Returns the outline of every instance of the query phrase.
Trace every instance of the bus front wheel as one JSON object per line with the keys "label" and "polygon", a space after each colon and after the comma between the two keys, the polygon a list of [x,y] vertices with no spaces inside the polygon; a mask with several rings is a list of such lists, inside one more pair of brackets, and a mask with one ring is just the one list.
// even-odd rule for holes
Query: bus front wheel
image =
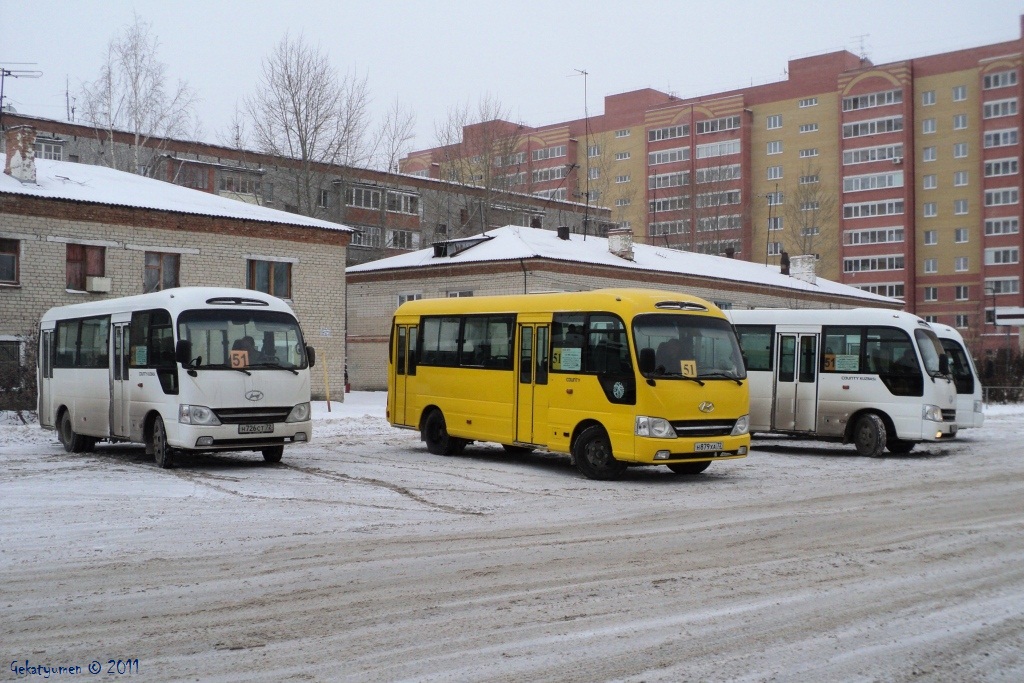
{"label": "bus front wheel", "polygon": [[262,449],[262,454],[265,461],[269,463],[279,463],[282,459],[284,448],[282,444],[277,446],[267,447]]}
{"label": "bus front wheel", "polygon": [[573,447],[573,455],[577,469],[586,477],[598,480],[612,480],[618,478],[624,472],[626,465],[614,459],[609,439],[604,429],[596,424],[587,428],[581,433]]}
{"label": "bus front wheel", "polygon": [[870,457],[879,457],[883,454],[887,440],[886,427],[884,421],[877,414],[870,413],[860,416],[854,427],[853,440],[858,454]]}
{"label": "bus front wheel", "polygon": [[91,451],[95,443],[94,439],[75,433],[68,409],[61,413],[58,429],[58,437],[65,450],[68,452],[78,453]]}
{"label": "bus front wheel", "polygon": [[172,463],[172,451],[168,444],[166,430],[164,423],[161,416],[155,417],[152,429],[152,449],[155,461],[158,467],[166,469],[171,467]]}
{"label": "bus front wheel", "polygon": [[421,434],[422,439],[426,444],[429,452],[438,455],[455,455],[461,453],[467,443],[463,440],[453,437],[448,433],[444,417],[440,410],[434,410],[425,418]]}

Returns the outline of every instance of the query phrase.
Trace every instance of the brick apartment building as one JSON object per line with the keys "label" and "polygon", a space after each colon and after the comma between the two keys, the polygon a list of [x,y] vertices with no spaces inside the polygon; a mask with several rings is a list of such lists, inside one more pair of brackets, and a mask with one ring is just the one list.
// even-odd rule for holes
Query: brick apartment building
{"label": "brick apartment building", "polygon": [[[1021,103],[1024,17],[1019,37],[1005,42],[878,65],[844,50],[790,61],[785,81],[688,98],[648,89],[607,96],[603,115],[535,127],[494,123],[514,136],[497,162],[521,192],[582,198],[610,207],[614,223],[631,229],[638,242],[707,253],[733,253],[737,259],[777,265],[782,253],[818,255],[818,274],[871,292],[905,300],[907,310],[959,329],[978,358],[1008,347],[1009,334],[994,324],[994,307],[1021,306]],[[401,162],[404,173],[452,178],[468,144],[412,152]],[[488,138],[473,127],[465,128],[465,140]]]}
{"label": "brick apartment building", "polygon": [[[31,157],[35,133],[29,126],[6,130],[6,172],[0,175],[0,374],[16,372],[19,367],[32,367],[33,336],[43,312],[52,307],[181,286],[219,286],[259,289],[289,300],[310,342],[318,351],[318,365],[311,377],[314,396],[323,397],[325,371],[336,392],[344,385],[346,249],[353,231],[344,225],[242,203],[112,169]],[[11,398],[0,394],[0,408]]]}

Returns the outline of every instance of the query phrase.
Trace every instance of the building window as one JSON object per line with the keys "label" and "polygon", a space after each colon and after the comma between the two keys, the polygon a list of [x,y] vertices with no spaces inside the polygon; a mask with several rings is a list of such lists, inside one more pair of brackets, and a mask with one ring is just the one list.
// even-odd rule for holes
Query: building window
{"label": "building window", "polygon": [[924,217],[935,217],[938,215],[937,210],[937,202],[926,202],[923,206],[923,213]]}
{"label": "building window", "polygon": [[968,236],[968,228],[957,228],[954,232],[954,243],[966,243],[969,241]]}
{"label": "building window", "polygon": [[952,90],[952,98],[954,102],[965,101],[967,98],[967,87],[962,85],[958,86],[954,86]]}
{"label": "building window", "polygon": [[938,243],[936,230],[925,230],[923,236],[925,246],[932,246]]}
{"label": "building window", "polygon": [[767,249],[767,255],[772,256],[780,255],[782,251],[782,242],[769,242]]}
{"label": "building window", "polygon": [[985,265],[1000,265],[1017,264],[1019,261],[1019,248],[1014,247],[1010,248],[991,248],[985,249],[984,256],[984,261]]}
{"label": "building window", "polygon": [[600,149],[600,145],[590,145],[588,148],[588,157],[591,158],[595,157],[600,156],[601,152]]}
{"label": "building window", "polygon": [[600,178],[600,173],[601,169],[598,167],[592,167],[588,169],[588,179],[595,180]]}
{"label": "building window", "polygon": [[820,175],[816,174],[812,175],[804,175],[800,176],[799,180],[799,184],[803,185],[810,184],[815,184],[820,182]]}
{"label": "building window", "polygon": [[[382,247],[382,235],[381,228],[376,226],[362,226],[353,234],[351,243],[353,246],[372,247]],[[434,234],[446,236],[446,231]]]}
{"label": "building window", "polygon": [[904,175],[902,171],[884,173],[868,174],[855,176],[851,176],[843,178],[843,192],[853,192],[894,187],[902,187],[904,183]]}
{"label": "building window", "polygon": [[966,186],[968,183],[968,171],[955,171],[953,178],[953,186]]}
{"label": "building window", "polygon": [[769,155],[773,155],[782,153],[782,141],[772,141],[767,143],[767,149],[766,153]]}
{"label": "building window", "polygon": [[696,158],[701,159],[740,153],[740,140],[736,139],[697,145],[696,150]]}
{"label": "building window", "polygon": [[220,192],[239,194],[248,194],[255,195],[260,193],[261,187],[261,179],[257,176],[252,176],[243,173],[229,172],[225,172],[218,177],[218,188]]}
{"label": "building window", "polygon": [[962,130],[967,128],[967,123],[968,119],[966,114],[959,114],[953,116],[953,130]]}
{"label": "building window", "polygon": [[985,286],[986,294],[1002,295],[1003,294],[1017,294],[1020,292],[1019,285],[1019,277],[1011,277],[1009,278],[985,278]]}
{"label": "building window", "polygon": [[632,176],[627,174],[628,175],[620,175],[616,176],[616,184],[626,183],[630,182]]}
{"label": "building window", "polygon": [[843,152],[843,165],[850,165],[877,161],[890,160],[897,164],[902,162],[903,152],[903,144],[898,144],[848,150]]}
{"label": "building window", "polygon": [[844,259],[843,265],[845,273],[858,272],[900,270],[904,269],[905,260],[903,255],[889,255],[885,256],[861,257]]}
{"label": "building window", "polygon": [[623,160],[627,160],[631,158],[631,154],[628,150],[624,152],[617,152],[615,155],[615,161]]}
{"label": "building window", "polygon": [[932,118],[922,120],[922,134],[932,134],[936,132],[937,128],[936,123],[936,119]]}
{"label": "building window", "polygon": [[690,147],[682,147],[654,152],[648,154],[648,165],[657,165],[682,161],[686,161],[690,159]]}
{"label": "building window", "polygon": [[870,108],[902,103],[902,90],[885,91],[856,96],[844,97],[842,103],[842,111],[848,111]]}
{"label": "building window", "polygon": [[953,158],[963,158],[967,157],[968,153],[968,143],[955,143],[953,149]]}
{"label": "building window", "polygon": [[849,245],[862,245],[886,243],[902,243],[904,240],[904,228],[900,227],[868,229],[844,231],[844,244]]}
{"label": "building window", "polygon": [[1009,70],[1011,71],[996,72],[984,76],[983,81],[983,88],[986,90],[1012,86],[1017,84],[1017,74],[1016,70]]}
{"label": "building window", "polygon": [[771,115],[767,117],[767,130],[777,129],[782,127],[782,115]]}
{"label": "building window", "polygon": [[20,244],[19,240],[5,239],[0,239],[0,283],[5,284],[19,284]]}
{"label": "building window", "polygon": [[373,190],[366,188],[355,187],[346,189],[346,205],[349,206],[370,209],[380,209],[381,195],[380,190]]}
{"label": "building window", "polygon": [[969,314],[956,314],[955,319],[955,327],[962,329],[969,328]]}
{"label": "building window", "polygon": [[818,98],[813,97],[809,98],[801,99],[798,104],[799,108],[805,108],[818,105]]}
{"label": "building window", "polygon": [[926,286],[923,291],[923,297],[924,301],[929,302],[934,302],[938,300],[938,288],[934,286]]}
{"label": "building window", "polygon": [[968,212],[968,200],[964,199],[954,200],[954,215],[966,215]]}
{"label": "building window", "polygon": [[51,139],[45,140],[38,138],[34,144],[34,149],[36,158],[63,161],[63,149],[64,141]]}
{"label": "building window", "polygon": [[933,174],[923,176],[923,188],[927,190],[928,189],[937,189],[937,175]]}
{"label": "building window", "polygon": [[767,180],[775,180],[783,178],[783,166],[770,166],[767,170]]}
{"label": "building window", "polygon": [[923,264],[924,268],[924,272],[927,274],[933,274],[938,272],[937,265],[937,258],[930,258],[925,260]]}
{"label": "building window", "polygon": [[783,217],[773,217],[769,219],[768,226],[769,231],[778,231],[783,229],[784,222],[783,221]]}
{"label": "building window", "polygon": [[930,146],[923,149],[923,162],[931,162],[937,160],[937,148],[934,146]]}
{"label": "building window", "polygon": [[1017,145],[1018,140],[1018,129],[1007,129],[1005,130],[993,131],[985,133],[983,139],[983,147],[988,148]]}
{"label": "building window", "polygon": [[1019,188],[1001,188],[997,189],[986,190],[984,196],[985,206],[992,206],[1013,205],[1019,203]]}
{"label": "building window", "polygon": [[784,193],[780,192],[767,193],[768,206],[777,206],[782,204],[784,200]]}
{"label": "building window", "polygon": [[145,252],[144,263],[144,293],[179,287],[179,253]]}
{"label": "building window", "polygon": [[473,297],[473,290],[461,290],[459,291],[448,291],[446,295],[449,298],[458,298]]}
{"label": "building window", "polygon": [[675,126],[661,128],[648,131],[648,141],[653,142],[670,139],[684,137],[689,135],[689,124],[684,124]]}
{"label": "building window", "polygon": [[935,91],[926,91],[922,93],[922,106],[930,106],[936,104],[936,95]]}
{"label": "building window", "polygon": [[963,285],[959,285],[955,287],[955,300],[960,301],[969,300],[969,286]]}
{"label": "building window", "polygon": [[819,153],[818,148],[808,148],[799,150],[799,157],[804,158],[817,157]]}
{"label": "building window", "polygon": [[105,273],[105,247],[76,244],[68,244],[66,254],[66,288],[73,290],[84,291],[86,287],[86,277],[103,277]]}
{"label": "building window", "polygon": [[799,130],[800,133],[804,133],[815,132],[819,130],[819,127],[817,123],[809,123],[800,125]]}
{"label": "building window", "polygon": [[969,261],[968,257],[964,256],[962,257],[956,257],[954,260],[954,272],[966,272],[969,268]]}
{"label": "building window", "polygon": [[847,219],[864,218],[878,216],[904,214],[904,200],[887,200],[889,201],[868,202],[848,204],[844,204],[843,209],[843,217]]}
{"label": "building window", "polygon": [[702,134],[739,129],[741,121],[739,115],[709,120],[699,121],[696,124],[696,133]]}
{"label": "building window", "polygon": [[247,260],[247,288],[273,295],[280,298],[287,299],[291,298],[291,280],[292,266],[291,262],[251,260]]}
{"label": "building window", "polygon": [[627,197],[628,198],[619,198],[615,200],[615,206],[620,207],[627,206],[631,205],[631,199]]}
{"label": "building window", "polygon": [[1018,110],[1017,101],[1016,97],[1010,99],[988,102],[983,105],[983,118],[986,119],[998,118],[1016,115]]}
{"label": "building window", "polygon": [[1019,231],[1019,219],[1015,217],[1011,218],[1007,218],[985,219],[985,235],[990,236],[1012,234],[1017,234]]}
{"label": "building window", "polygon": [[396,249],[411,250],[419,248],[419,232],[408,230],[396,230],[388,230],[388,247]]}
{"label": "building window", "polygon": [[897,132],[903,130],[903,116],[892,116],[889,117],[846,124],[842,126],[842,137],[845,139],[873,135],[890,132]]}
{"label": "building window", "polygon": [[621,129],[615,131],[615,137],[620,138],[629,137],[631,133],[630,129]]}
{"label": "building window", "polygon": [[539,161],[551,158],[556,158],[565,157],[567,154],[567,145],[558,145],[542,149],[534,150],[530,153],[533,161]]}
{"label": "building window", "polygon": [[408,301],[414,301],[419,300],[423,298],[423,293],[399,293],[397,296],[397,301],[398,307]]}
{"label": "building window", "polygon": [[1017,158],[1009,158],[989,161],[985,161],[984,172],[985,177],[990,177],[1012,175],[1018,174],[1019,170],[1019,162]]}

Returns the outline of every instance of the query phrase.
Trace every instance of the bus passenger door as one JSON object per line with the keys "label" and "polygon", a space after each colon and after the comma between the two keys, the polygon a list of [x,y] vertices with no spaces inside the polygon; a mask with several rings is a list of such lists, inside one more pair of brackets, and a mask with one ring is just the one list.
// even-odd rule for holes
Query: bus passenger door
{"label": "bus passenger door", "polygon": [[38,360],[39,371],[38,400],[38,419],[41,426],[55,427],[55,417],[53,413],[52,396],[53,363],[54,351],[54,329],[41,330],[39,355]]}
{"label": "bus passenger door", "polygon": [[549,327],[545,325],[519,324],[518,366],[518,374],[516,410],[516,442],[542,445],[546,443],[548,395],[548,369]]}
{"label": "bus passenger door", "polygon": [[112,324],[111,386],[110,407],[110,428],[109,433],[113,436],[130,438],[130,420],[129,416],[130,398],[130,392],[128,372],[128,351],[130,343],[129,330],[129,324],[125,322]]}
{"label": "bus passenger door", "polygon": [[772,428],[777,430],[811,432],[816,430],[817,384],[817,337],[813,334],[779,334],[777,343],[778,355],[776,366],[776,391],[774,403]]}
{"label": "bus passenger door", "polygon": [[392,351],[394,360],[392,371],[394,375],[391,384],[393,391],[388,397],[392,420],[393,424],[409,425],[408,394],[408,387],[409,377],[415,376],[416,326],[398,325],[394,337],[395,347]]}

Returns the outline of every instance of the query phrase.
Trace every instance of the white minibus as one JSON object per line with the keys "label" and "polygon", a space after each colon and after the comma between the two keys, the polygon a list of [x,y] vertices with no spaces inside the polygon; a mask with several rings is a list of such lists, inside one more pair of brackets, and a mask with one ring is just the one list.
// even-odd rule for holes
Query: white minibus
{"label": "white minibus", "polygon": [[959,428],[981,427],[984,421],[982,387],[977,369],[960,333],[953,327],[941,324],[931,323],[946,353],[949,357],[950,368],[958,394],[956,422]]}
{"label": "white minibus", "polygon": [[949,372],[949,361],[931,325],[915,315],[891,310],[862,308],[817,310],[731,310],[725,312],[734,324],[746,362],[750,387],[750,431],[782,433],[853,442],[859,454],[877,457],[885,451],[907,454],[917,442],[951,439],[956,435],[956,388]]}
{"label": "white minibus", "polygon": [[306,346],[294,313],[285,301],[253,290],[224,288],[182,287],[141,295],[56,307],[47,311],[41,319],[38,370],[38,413],[41,427],[54,430],[68,452],[86,452],[98,441],[143,443],[160,467],[170,467],[176,451],[260,451],[267,462],[280,462],[285,445],[311,439],[310,371],[315,358],[313,348]]}

